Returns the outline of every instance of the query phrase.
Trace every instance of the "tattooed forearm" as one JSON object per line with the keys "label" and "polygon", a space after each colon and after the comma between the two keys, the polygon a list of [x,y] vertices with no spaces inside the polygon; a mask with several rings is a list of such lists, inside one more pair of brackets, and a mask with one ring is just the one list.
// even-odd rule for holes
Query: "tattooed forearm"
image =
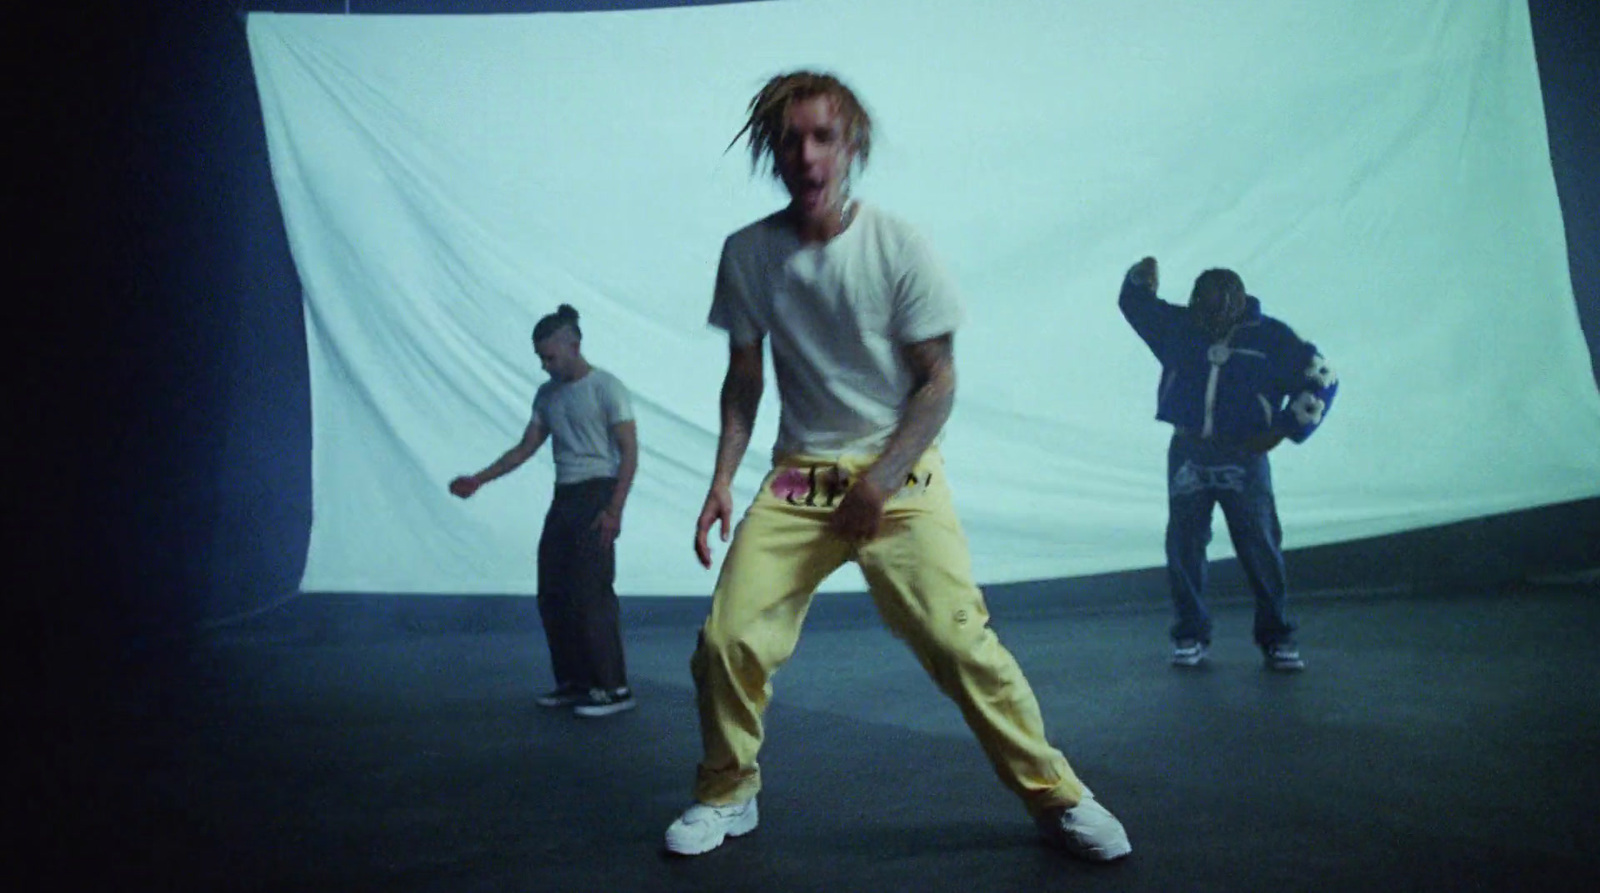
{"label": "tattooed forearm", "polygon": [[884,493],[892,493],[898,490],[918,460],[938,436],[953,410],[956,380],[951,336],[947,335],[906,346],[905,352],[916,382],[897,426],[883,452],[865,476]]}
{"label": "tattooed forearm", "polygon": [[731,486],[734,475],[749,445],[764,384],[763,377],[761,346],[759,342],[751,348],[735,348],[731,354],[729,367],[721,392],[721,424],[713,482],[713,486]]}

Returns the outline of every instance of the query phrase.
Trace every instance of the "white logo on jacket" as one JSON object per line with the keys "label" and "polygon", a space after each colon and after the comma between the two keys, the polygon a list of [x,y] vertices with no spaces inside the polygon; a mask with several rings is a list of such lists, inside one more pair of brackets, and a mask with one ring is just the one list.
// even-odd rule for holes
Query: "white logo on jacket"
{"label": "white logo on jacket", "polygon": [[1305,372],[1305,377],[1316,384],[1320,388],[1327,388],[1338,382],[1338,377],[1336,372],[1322,355],[1314,354]]}

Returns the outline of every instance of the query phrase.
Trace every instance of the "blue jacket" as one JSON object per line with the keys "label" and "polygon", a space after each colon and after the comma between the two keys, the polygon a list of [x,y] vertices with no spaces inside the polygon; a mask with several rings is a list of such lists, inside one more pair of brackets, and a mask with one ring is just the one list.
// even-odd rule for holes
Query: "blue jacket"
{"label": "blue jacket", "polygon": [[1162,364],[1156,418],[1204,438],[1233,441],[1273,432],[1300,444],[1322,423],[1338,390],[1338,376],[1312,343],[1302,340],[1283,322],[1262,314],[1259,300],[1249,296],[1244,317],[1219,341],[1214,342],[1193,317],[1189,308],[1161,301],[1150,288],[1127,277],[1120,292],[1119,309]]}

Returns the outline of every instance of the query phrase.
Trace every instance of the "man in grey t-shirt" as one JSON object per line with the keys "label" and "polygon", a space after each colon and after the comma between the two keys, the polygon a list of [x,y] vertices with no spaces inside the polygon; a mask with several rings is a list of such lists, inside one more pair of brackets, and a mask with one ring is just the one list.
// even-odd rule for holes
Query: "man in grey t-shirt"
{"label": "man in grey t-shirt", "polygon": [[481,472],[452,480],[449,490],[466,499],[484,484],[517,469],[537,452],[547,438],[552,439],[557,483],[540,540],[538,558],[538,603],[557,687],[537,700],[542,707],[571,707],[579,716],[600,717],[630,709],[636,704],[627,683],[614,584],[615,570],[614,543],[621,530],[622,513],[638,463],[636,430],[628,392],[617,378],[583,359],[577,310],[566,304],[540,321],[533,332],[534,348],[551,380],[540,387],[534,399],[532,416],[519,442]]}

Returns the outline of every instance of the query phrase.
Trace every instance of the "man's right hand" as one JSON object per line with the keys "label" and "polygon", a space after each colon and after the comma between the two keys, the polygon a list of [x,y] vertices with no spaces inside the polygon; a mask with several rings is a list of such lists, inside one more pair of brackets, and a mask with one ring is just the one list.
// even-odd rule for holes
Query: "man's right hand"
{"label": "man's right hand", "polygon": [[453,495],[463,499],[469,498],[478,490],[481,485],[474,476],[460,476],[450,481],[449,490]]}
{"label": "man's right hand", "polygon": [[720,522],[720,538],[725,543],[729,540],[732,509],[732,498],[728,488],[724,486],[713,485],[709,491],[698,519],[695,540],[695,553],[703,567],[710,569],[712,562],[712,556],[708,540],[708,533],[714,522]]}
{"label": "man's right hand", "polygon": [[1157,260],[1152,257],[1145,257],[1128,270],[1128,278],[1147,287],[1153,292],[1158,291],[1159,276]]}

